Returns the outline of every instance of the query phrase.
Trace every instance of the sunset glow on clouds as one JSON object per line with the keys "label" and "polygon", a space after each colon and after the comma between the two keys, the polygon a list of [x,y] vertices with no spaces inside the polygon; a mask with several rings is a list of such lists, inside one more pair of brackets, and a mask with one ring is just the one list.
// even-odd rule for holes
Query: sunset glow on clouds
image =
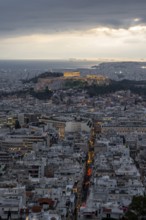
{"label": "sunset glow on clouds", "polygon": [[[8,7],[8,0],[0,0],[0,7],[0,56],[1,59],[66,59],[73,57],[82,59],[86,58],[95,59],[101,58],[134,59],[144,59],[146,56],[146,20],[144,12],[146,5],[144,1],[140,0],[138,5],[137,1],[130,0],[126,2],[127,8],[124,4],[124,0],[122,3],[114,0],[107,1],[103,0],[101,4],[101,0],[94,1],[82,0],[79,2],[75,0],[73,5],[65,0],[55,0],[56,5],[53,0],[43,0],[42,3],[38,0],[32,0],[23,2],[23,9],[18,0],[13,0],[13,5]],[[3,12],[2,7],[9,10],[10,14],[7,18]],[[16,8],[18,9],[17,17],[14,12]],[[64,8],[59,2],[66,3]],[[127,10],[128,5],[131,6],[131,10]],[[16,7],[14,9],[14,3]]]}

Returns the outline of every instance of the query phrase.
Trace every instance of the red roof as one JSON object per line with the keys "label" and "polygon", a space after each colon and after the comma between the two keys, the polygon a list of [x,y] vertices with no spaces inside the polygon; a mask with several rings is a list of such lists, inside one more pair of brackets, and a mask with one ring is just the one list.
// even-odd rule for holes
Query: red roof
{"label": "red roof", "polygon": [[40,205],[47,204],[52,207],[52,205],[53,207],[55,202],[50,198],[41,198],[37,200],[39,201],[38,202]]}
{"label": "red roof", "polygon": [[32,197],[34,194],[32,191],[26,191],[26,197]]}
{"label": "red roof", "polygon": [[41,212],[42,208],[41,206],[33,206],[31,210],[32,210],[32,212],[36,213]]}
{"label": "red roof", "polygon": [[109,208],[103,208],[103,212],[106,213],[111,213],[111,209]]}

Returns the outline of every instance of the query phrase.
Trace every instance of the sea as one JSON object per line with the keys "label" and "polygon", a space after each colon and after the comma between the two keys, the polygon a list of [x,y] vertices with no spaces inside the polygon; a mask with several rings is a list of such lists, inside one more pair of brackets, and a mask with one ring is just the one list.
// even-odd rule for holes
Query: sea
{"label": "sea", "polygon": [[41,70],[48,70],[65,69],[71,69],[86,68],[90,68],[94,65],[97,65],[98,62],[94,61],[82,60],[0,60],[0,69],[29,69],[34,70],[32,69]]}
{"label": "sea", "polygon": [[8,78],[11,74],[11,77],[26,78],[30,78],[40,74],[41,73],[48,71],[50,72],[54,72],[73,71],[79,71],[82,69],[92,69],[92,66],[96,65],[99,63],[95,61],[84,60],[80,60],[72,59],[70,60],[0,60],[0,76],[4,76]]}

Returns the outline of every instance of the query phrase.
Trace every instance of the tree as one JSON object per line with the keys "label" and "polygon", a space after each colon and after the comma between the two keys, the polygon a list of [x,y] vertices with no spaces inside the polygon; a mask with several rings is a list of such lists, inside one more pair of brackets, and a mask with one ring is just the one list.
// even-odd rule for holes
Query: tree
{"label": "tree", "polygon": [[18,120],[16,120],[15,123],[15,129],[20,129],[21,128],[20,124]]}
{"label": "tree", "polygon": [[132,202],[129,207],[129,209],[125,216],[125,218],[126,216],[128,220],[138,220],[140,216],[141,216],[141,217],[146,215],[146,196],[134,196],[132,200]]}

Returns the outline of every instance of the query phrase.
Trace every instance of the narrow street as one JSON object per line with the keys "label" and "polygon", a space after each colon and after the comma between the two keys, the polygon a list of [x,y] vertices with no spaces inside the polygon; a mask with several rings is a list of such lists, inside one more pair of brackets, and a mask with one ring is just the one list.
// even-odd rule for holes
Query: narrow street
{"label": "narrow street", "polygon": [[98,123],[97,121],[97,123],[93,123],[91,130],[90,138],[88,142],[88,151],[86,160],[85,165],[85,172],[82,184],[80,190],[78,192],[77,204],[76,209],[77,211],[75,220],[82,220],[86,218],[84,216],[80,216],[79,213],[80,207],[86,205],[87,198],[89,194],[90,184],[91,177],[92,175],[94,160],[94,147],[96,138],[96,134],[101,132],[101,129]]}

